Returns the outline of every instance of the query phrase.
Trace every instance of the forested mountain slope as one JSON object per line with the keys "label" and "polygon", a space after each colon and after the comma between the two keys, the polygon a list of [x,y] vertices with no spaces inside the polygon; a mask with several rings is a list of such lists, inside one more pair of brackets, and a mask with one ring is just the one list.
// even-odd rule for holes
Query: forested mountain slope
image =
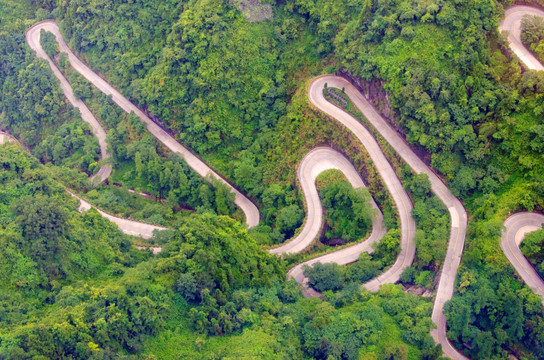
{"label": "forested mountain slope", "polygon": [[[258,245],[278,244],[291,237],[302,224],[304,204],[294,176],[300,159],[315,145],[331,145],[347,154],[366,179],[390,229],[398,226],[394,208],[364,151],[347,132],[309,107],[305,89],[312,76],[342,70],[352,75],[391,122],[464,203],[470,216],[467,239],[453,300],[445,306],[451,340],[466,355],[476,359],[544,356],[544,312],[540,298],[518,279],[499,246],[503,220],[513,211],[542,210],[544,197],[543,74],[522,69],[497,30],[498,22],[511,1],[463,0],[290,0],[273,2],[273,20],[248,22],[233,3],[216,0],[163,1],[39,0],[0,0],[0,124],[26,143],[45,168],[12,144],[0,147],[2,190],[0,236],[4,253],[0,289],[0,357],[151,358],[278,358],[438,358],[441,353],[429,337],[431,301],[401,292],[400,286],[387,286],[376,295],[358,291],[358,283],[377,270],[369,258],[341,270],[333,266],[318,270],[338,291],[324,293],[325,299],[306,299],[284,278],[287,264],[297,263],[297,259],[278,259],[263,252]],[[236,221],[209,213],[223,213],[214,202],[220,191],[206,188],[195,178],[183,194],[161,189],[158,169],[182,168],[151,139],[138,132],[139,124],[110,110],[103,116],[118,153],[112,181],[151,191],[157,200],[138,207],[138,215],[174,226],[175,232],[156,241],[164,246],[159,258],[135,251],[126,237],[94,213],[81,214],[52,176],[86,192],[85,178],[99,168],[98,146],[87,127],[63,98],[46,64],[37,61],[24,43],[24,29],[47,16],[56,18],[72,50],[135,103],[165,124],[186,145],[257,202],[264,223],[248,234]],[[419,180],[382,144],[387,155],[414,199],[420,246],[431,242],[429,214],[441,219],[443,210],[428,197],[424,181]],[[440,255],[417,256],[416,263],[403,274],[401,282],[435,290],[441,263]],[[111,188],[103,186],[88,195],[128,214],[131,206]],[[539,270],[544,247],[540,240],[531,239],[528,253]],[[527,40],[538,54],[543,36]],[[32,230],[37,220],[60,225]],[[48,208],[43,220],[38,208]],[[95,104],[110,104],[103,98]]]}

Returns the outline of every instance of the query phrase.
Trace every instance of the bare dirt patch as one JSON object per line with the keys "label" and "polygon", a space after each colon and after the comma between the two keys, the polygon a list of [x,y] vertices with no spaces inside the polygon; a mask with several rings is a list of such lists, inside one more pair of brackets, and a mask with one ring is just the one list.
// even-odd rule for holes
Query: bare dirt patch
{"label": "bare dirt patch", "polygon": [[410,286],[405,285],[403,290],[407,293],[410,293],[415,295],[420,296],[427,298],[431,298],[433,294],[432,291],[420,286],[414,285],[408,285]]}
{"label": "bare dirt patch", "polygon": [[255,22],[259,22],[272,19],[273,17],[272,5],[269,3],[263,3],[259,0],[229,0],[230,4],[238,8],[241,13],[245,16],[248,21]]}

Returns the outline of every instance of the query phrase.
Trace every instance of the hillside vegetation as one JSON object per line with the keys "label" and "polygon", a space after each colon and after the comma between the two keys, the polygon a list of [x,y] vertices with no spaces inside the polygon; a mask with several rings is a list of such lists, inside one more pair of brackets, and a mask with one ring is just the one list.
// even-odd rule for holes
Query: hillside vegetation
{"label": "hillside vegetation", "polygon": [[[269,20],[249,22],[237,6],[253,2],[209,0],[123,0],[112,2],[100,0],[0,0],[0,127],[17,137],[30,152],[17,145],[0,145],[0,358],[163,359],[190,358],[440,359],[441,351],[430,338],[432,300],[402,292],[402,285],[387,285],[374,295],[358,287],[392,262],[398,251],[398,221],[393,204],[364,149],[348,132],[307,105],[307,82],[318,74],[345,71],[371,90],[372,100],[464,203],[471,218],[454,298],[445,307],[451,341],[473,359],[544,358],[544,312],[541,299],[518,279],[499,246],[503,220],[515,210],[544,210],[544,131],[542,74],[523,70],[510,56],[496,26],[509,0],[300,0],[268,1],[274,14]],[[324,292],[324,299],[304,299],[294,283],[285,281],[288,260],[277,258],[260,249],[290,239],[304,221],[304,206],[296,178],[297,163],[317,144],[339,148],[354,162],[383,213],[390,232],[375,252],[346,267],[316,265],[309,273],[313,287]],[[205,182],[152,138],[134,116],[125,114],[71,69],[46,34],[44,44],[76,90],[108,132],[114,170],[110,182],[91,191],[87,178],[100,168],[98,143],[75,109],[68,104],[46,62],[38,59],[25,43],[25,28],[44,18],[56,19],[70,47],[93,69],[169,129],[179,139],[258,204],[263,224],[247,232],[226,188]],[[401,284],[435,289],[449,233],[447,211],[429,191],[428,179],[410,172],[384,145],[384,150],[411,195],[418,228],[416,261],[401,277]],[[133,241],[93,210],[78,214],[76,201],[63,190],[62,182],[111,212],[173,227],[155,240],[164,247],[159,256],[135,250]],[[349,217],[350,209],[366,208],[340,181],[321,188],[330,238],[359,239],[369,230],[368,218]],[[539,56],[544,35],[538,20],[527,20],[523,30],[524,41]],[[542,271],[542,232],[529,236],[523,250]]]}

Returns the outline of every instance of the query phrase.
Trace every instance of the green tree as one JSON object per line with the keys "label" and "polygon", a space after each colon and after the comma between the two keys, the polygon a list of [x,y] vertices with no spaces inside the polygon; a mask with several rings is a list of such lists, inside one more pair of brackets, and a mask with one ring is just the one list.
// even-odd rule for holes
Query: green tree
{"label": "green tree", "polygon": [[293,237],[294,231],[301,225],[304,214],[298,205],[294,204],[289,206],[288,206],[281,209],[276,219],[276,229],[282,233],[287,238]]}
{"label": "green tree", "polygon": [[344,280],[344,269],[334,263],[323,264],[317,261],[312,267],[304,266],[304,274],[308,277],[310,286],[321,292],[329,290],[338,290],[342,288]]}
{"label": "green tree", "polygon": [[23,241],[20,245],[24,254],[32,258],[51,274],[58,274],[60,270],[59,265],[59,260],[62,255],[64,238],[68,218],[66,213],[62,206],[54,199],[47,196],[38,195],[22,197],[18,203],[14,206],[13,211],[17,215],[16,221],[22,229]]}
{"label": "green tree", "polygon": [[[338,177],[338,172],[323,173],[318,179],[318,185],[320,189],[320,194],[322,198],[322,203],[326,210],[326,215],[325,220],[328,227],[326,234],[327,239],[341,238],[347,241],[357,240],[367,233],[372,224],[372,220],[375,213],[370,204],[370,195],[366,188],[354,189],[349,182],[342,177]],[[320,185],[321,181],[326,184]]]}
{"label": "green tree", "polygon": [[59,47],[56,38],[54,34],[43,29],[41,29],[40,32],[40,43],[43,49],[50,58],[53,59],[59,52]]}

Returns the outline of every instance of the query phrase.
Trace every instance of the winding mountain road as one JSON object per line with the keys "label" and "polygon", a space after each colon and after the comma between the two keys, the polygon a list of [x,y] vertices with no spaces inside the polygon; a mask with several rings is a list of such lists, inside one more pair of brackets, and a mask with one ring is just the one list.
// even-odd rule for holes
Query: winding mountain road
{"label": "winding mountain road", "polygon": [[[30,47],[36,51],[39,57],[45,58],[60,81],[67,98],[84,113],[90,112],[86,106],[75,98],[69,84],[43,50],[39,42],[41,29],[55,34],[61,51],[67,53],[71,66],[106,95],[111,95],[114,102],[127,112],[134,112],[146,125],[148,130],[170,150],[183,156],[189,166],[203,177],[211,176],[227,184],[235,194],[235,203],[244,211],[248,227],[256,226],[259,222],[259,211],[252,202],[235,189],[197,157],[156,124],[137,107],[104,80],[85,65],[80,59],[75,56],[64,41],[56,22],[49,20],[34,25],[27,31],[26,38]],[[365,146],[376,166],[398,209],[401,223],[401,253],[391,268],[365,285],[369,290],[378,290],[382,284],[398,281],[403,270],[413,262],[415,251],[414,235],[416,227],[410,213],[412,208],[411,202],[394,171],[381,151],[377,143],[368,131],[354,118],[328,102],[322,95],[323,83],[329,81],[330,86],[343,87],[344,79],[329,76],[319,78],[312,83],[309,94],[310,102],[351,130]],[[309,213],[313,211],[312,217],[307,219],[308,224],[297,238],[272,252],[276,254],[298,252],[314,240],[321,227],[322,212],[316,191],[311,197],[308,208]],[[101,149],[105,148],[105,133],[94,117],[86,117],[100,140],[104,140],[101,144]],[[352,99],[368,118],[366,107],[361,107],[354,88],[348,83],[351,88],[348,93]],[[314,179],[303,174],[299,181],[309,187],[314,186]],[[346,253],[330,254],[331,261],[342,262]],[[396,138],[385,138],[390,142],[399,141],[409,149],[395,132]],[[456,219],[459,224],[459,217],[452,215],[452,219]],[[423,165],[423,172],[427,168]],[[438,297],[445,300],[447,297]],[[451,287],[453,293],[453,280]],[[340,161],[335,156],[335,161]]]}
{"label": "winding mountain road", "polygon": [[[142,111],[108,83],[84,64],[70,49],[65,42],[55,21],[49,20],[37,23],[26,31],[26,39],[30,47],[35,50],[38,56],[46,59],[54,73],[61,82],[61,87],[71,102],[80,105],[74,97],[70,85],[41,47],[40,41],[40,33],[42,29],[55,35],[61,52],[65,52],[72,67],[106,95],[111,95],[113,101],[128,113],[134,112],[146,125],[148,131],[173,152],[184,158],[187,164],[202,177],[206,178],[210,177],[225,183],[235,195],[235,204],[244,212],[247,224],[249,228],[257,226],[260,218],[258,209],[253,203],[190,151],[179,143],[169,134],[154,122]],[[99,139],[104,138],[103,146],[105,150],[105,133],[96,120],[92,117],[96,122],[97,128],[91,123]],[[89,110],[86,106],[81,102],[84,107],[79,108]],[[89,117],[86,121],[90,121]]]}
{"label": "winding mountain road", "polygon": [[361,94],[348,82],[342,78],[330,75],[326,75],[314,79],[309,87],[308,95],[310,103],[349,129],[365,147],[385,185],[390,193],[399,213],[401,233],[401,251],[394,264],[386,271],[374,279],[363,285],[368,289],[374,291],[378,290],[383,283],[395,283],[400,279],[403,269],[411,265],[414,259],[416,247],[414,239],[416,228],[415,222],[411,216],[412,204],[410,199],[391,165],[386,158],[377,142],[368,130],[354,117],[331,103],[324,97],[323,92],[326,83],[331,87],[344,88],[351,87],[350,92],[346,92],[350,98],[356,93]]}
{"label": "winding mountain road", "polygon": [[[360,175],[349,160],[339,152],[327,147],[318,147],[309,152],[303,159],[299,165],[297,173],[307,206],[307,216],[302,230],[294,239],[281,246],[270,251],[276,254],[299,252],[308,246],[318,236],[323,224],[323,211],[315,183],[319,174],[330,169],[336,169],[341,171],[354,188],[361,188],[366,186]],[[311,266],[317,262],[324,263],[335,263],[343,265],[357,261],[362,252],[370,252],[374,250],[372,245],[380,240],[387,231],[383,224],[383,216],[372,198],[372,207],[375,211],[372,227],[372,231],[369,237],[365,240],[352,246],[298,264],[289,270],[288,276],[293,278],[299,283],[304,285],[303,293],[307,296],[320,296],[318,292],[307,286],[308,279],[303,275],[303,269],[305,265]]]}
{"label": "winding mountain road", "polygon": [[544,305],[544,282],[534,268],[524,256],[519,247],[526,234],[541,229],[544,222],[544,216],[540,214],[525,212],[511,215],[504,223],[505,229],[502,236],[500,244],[503,251],[518,273],[528,286],[537,294],[541,296]]}
{"label": "winding mountain road", "polygon": [[505,17],[499,24],[499,31],[508,31],[508,39],[509,45],[512,50],[526,66],[529,70],[544,70],[544,66],[536,58],[523,44],[521,40],[521,21],[524,16],[531,15],[539,16],[544,18],[544,11],[538,8],[527,6],[518,5],[510,8],[505,11]]}
{"label": "winding mountain road", "polygon": [[[464,245],[467,221],[467,214],[461,202],[451,194],[449,190],[436,174],[412,151],[406,142],[385,120],[373,107],[368,101],[350,82],[343,78],[331,75],[325,75],[314,80],[311,84],[309,90],[309,101],[316,107],[341,123],[349,129],[364,143],[374,143],[370,146],[365,145],[394,199],[400,197],[399,188],[403,188],[392,170],[384,170],[386,159],[378,145],[363,125],[355,118],[336,106],[327,101],[323,94],[325,84],[330,87],[344,89],[345,93],[366,118],[401,157],[416,173],[424,173],[428,175],[433,192],[446,206],[450,214],[451,222],[450,238],[433,309],[432,320],[438,327],[430,332],[437,343],[441,344],[445,355],[454,359],[466,359],[449,342],[446,335],[446,321],[443,311],[443,306],[453,296],[455,279]],[[403,259],[402,252],[394,266],[387,272],[365,284],[366,289],[375,290],[384,282],[396,282],[400,277],[403,268],[413,260],[413,253],[409,253],[412,257]],[[415,232],[415,225],[410,217],[410,228],[400,227],[404,236],[412,228]],[[406,209],[397,205],[402,220],[406,215]],[[396,204],[406,204],[409,200],[395,200]],[[415,245],[412,240],[410,250],[415,252]]]}
{"label": "winding mountain road", "polygon": [[[82,100],[75,98],[72,88],[67,80],[52,60],[44,51],[40,43],[40,33],[41,29],[49,31],[48,26],[49,22],[43,22],[35,25],[26,32],[26,40],[30,47],[35,51],[37,56],[46,60],[54,74],[60,80],[60,87],[69,102],[80,111],[81,118],[90,125],[94,134],[98,139],[102,161],[106,161],[112,156],[107,151],[106,136],[106,132]],[[112,169],[110,164],[104,164],[95,175],[90,178],[91,184],[96,185],[104,181],[111,175]],[[53,33],[57,36],[57,40],[62,39],[57,33]]]}
{"label": "winding mountain road", "polygon": [[[444,183],[410,148],[406,142],[381,116],[356,88],[344,78],[327,75],[315,79],[310,85],[308,95],[311,104],[348,128],[365,146],[397,207],[401,222],[401,253],[390,269],[364,285],[368,290],[377,290],[382,284],[398,281],[403,269],[412,263],[415,253],[414,237],[416,226],[410,214],[412,207],[411,202],[394,171],[382,152],[376,141],[366,128],[354,117],[327,101],[323,95],[324,86],[343,88],[348,97],[372,125],[415,172],[428,174],[433,193],[445,204],[449,211],[451,222],[450,237],[432,313],[432,319],[438,328],[430,332],[437,343],[441,344],[445,355],[454,359],[467,359],[452,346],[446,336],[446,321],[442,307],[453,296],[455,279],[460,262],[466,236],[467,215],[462,203],[452,195]],[[306,155],[299,166],[297,174],[305,197],[308,213],[303,229],[294,239],[269,252],[276,254],[296,253],[303,250],[315,239],[322,226],[322,208],[314,181],[320,172],[332,168],[341,170],[354,187],[365,186],[351,163],[339,153],[329,148],[316,148]],[[135,113],[145,122],[149,131],[171,150],[183,156],[189,165],[203,177],[211,176],[225,182],[220,176],[158,126],[139,109],[80,61],[66,45],[54,20],[35,24],[27,33],[27,41],[40,57],[46,58],[63,86],[62,75],[43,51],[39,43],[39,31],[43,29],[56,35],[61,51],[66,52],[73,67],[126,111]],[[520,275],[532,289],[544,298],[544,283],[521,253],[518,246],[526,233],[538,229],[544,222],[544,216],[530,213],[519,213],[506,220],[501,247]],[[508,40],[513,51],[529,69],[544,70],[544,66],[521,44],[519,28],[523,15],[536,15],[544,17],[544,11],[529,6],[514,6],[506,11],[506,16],[498,28],[509,32]],[[355,261],[361,252],[371,251],[370,245],[380,239],[386,231],[381,224],[381,214],[375,219],[371,236],[364,242],[311,260],[295,266],[288,274],[302,283],[306,281],[302,273],[302,267],[317,262],[333,262],[345,264]],[[245,212],[247,225],[252,228],[259,223],[259,214],[255,205],[235,189],[231,187],[236,196],[236,204]],[[81,209],[91,205],[82,203]]]}
{"label": "winding mountain road", "polygon": [[[279,247],[269,250],[270,253],[277,254],[284,254],[297,253],[308,247],[318,235],[322,228],[323,222],[323,211],[318,191],[316,187],[315,182],[319,174],[330,169],[336,169],[341,171],[354,188],[366,187],[358,172],[347,158],[340,153],[328,147],[318,147],[310,151],[299,164],[297,172],[297,176],[301,186],[307,208],[307,212],[305,222],[301,231],[291,240]],[[383,228],[382,221],[383,218],[380,213],[373,222],[373,228]],[[339,261],[345,261],[338,251],[328,255],[334,255],[333,258]],[[379,211],[372,199],[372,207]],[[350,261],[345,262],[343,264],[355,261],[357,257]]]}
{"label": "winding mountain road", "polygon": [[[42,48],[40,42],[40,30],[49,31],[55,35],[61,52],[65,52],[72,67],[106,95],[111,95],[113,101],[128,113],[133,112],[146,124],[147,130],[172,151],[183,157],[189,166],[204,178],[211,177],[219,180],[226,184],[235,195],[235,202],[245,214],[248,227],[253,227],[259,224],[259,212],[254,204],[191,152],[180,144],[170,135],[155,123],[136,106],[127,99],[108,83],[84,64],[71,50],[65,42],[55,21],[47,20],[37,23],[26,31],[26,39],[30,47],[37,52],[38,57],[46,59],[54,73],[61,82],[61,87],[70,102],[80,109],[82,116],[92,127],[99,140],[102,154],[106,154],[105,131],[92,115],[84,103],[74,97],[71,86]],[[403,209],[401,216],[402,235],[401,246],[401,254],[393,267],[377,279],[372,287],[377,290],[382,283],[398,281],[402,269],[412,263],[415,252],[415,245],[413,240],[415,232],[415,222],[410,218],[411,204],[409,198],[389,164],[381,152],[377,156],[383,167],[388,179],[394,179],[389,187],[395,191],[393,197],[398,203],[398,207]],[[304,228],[299,237],[279,248],[270,251],[277,254],[299,252],[312,242],[321,228],[322,212],[318,196],[315,193],[312,197],[312,206],[308,207],[309,212],[314,211],[311,220],[306,221],[312,225]],[[380,149],[367,131],[364,142],[374,142],[371,146]],[[111,168],[98,173],[105,179],[111,172]],[[305,178],[305,174],[300,183],[313,185],[314,179],[308,182]],[[344,157],[338,154],[339,158],[334,160],[339,163],[346,161]],[[91,204],[82,204],[83,209]],[[122,226],[123,221],[115,221]],[[316,212],[315,204],[320,207]],[[318,214],[320,221],[315,220]],[[338,257],[339,262],[345,261]]]}
{"label": "winding mountain road", "polygon": [[114,216],[107,213],[95,207],[91,204],[73,193],[67,190],[72,196],[76,198],[80,201],[80,205],[78,211],[81,213],[87,211],[91,208],[95,208],[96,212],[97,210],[101,216],[116,224],[123,233],[134,236],[139,236],[145,239],[153,238],[155,231],[169,230],[167,228],[159,226],[126,219]]}
{"label": "winding mountain road", "polygon": [[[95,207],[66,188],[64,189],[73,197],[80,201],[80,205],[78,209],[80,213],[87,211],[92,208],[95,208],[103,217],[116,224],[123,233],[134,236],[139,236],[145,239],[148,239],[154,236],[154,230],[158,231],[167,230],[167,228],[163,227],[131,220],[120,218],[109,214]],[[14,137],[7,133],[0,131],[0,144],[7,142],[17,143],[21,146],[23,145]]]}
{"label": "winding mountain road", "polygon": [[[540,214],[525,212],[511,215],[504,223],[505,228],[500,243],[504,253],[517,272],[529,287],[537,294],[541,296],[544,305],[544,282],[530,263],[523,255],[519,247],[525,235],[530,232],[540,229],[544,221],[544,216]],[[520,37],[521,31],[521,19],[525,16],[529,15],[538,16],[544,19],[544,11],[538,8],[527,6],[513,6],[505,11],[505,18],[500,24],[499,28],[501,31],[505,30],[509,32],[508,40],[511,48],[528,69],[533,70],[544,70],[544,66],[538,60],[523,44]]]}
{"label": "winding mountain road", "polygon": [[[47,20],[36,24],[29,29],[26,34],[26,39],[30,47],[35,50],[38,56],[47,60],[55,75],[60,80],[62,89],[71,103],[80,109],[83,118],[92,126],[101,146],[102,153],[106,155],[106,133],[83,102],[75,98],[71,87],[60,71],[42,48],[40,42],[40,33],[42,29],[54,34],[58,42],[60,51],[66,53],[72,67],[104,93],[112,96],[112,100],[128,113],[133,112],[145,123],[148,130],[160,141],[172,151],[182,156],[191,168],[204,178],[210,176],[219,180],[228,185],[235,194],[235,203],[245,212],[247,227],[253,227],[259,224],[259,212],[255,205],[227,182],[191,152],[180,144],[114,88],[84,64],[70,49],[65,42],[55,21]],[[415,252],[415,245],[413,240],[415,232],[415,222],[410,218],[411,204],[409,198],[389,164],[381,154],[383,164],[388,177],[396,179],[391,187],[395,192],[394,198],[402,208],[401,223],[404,228],[401,244],[402,250],[398,260],[392,268],[377,279],[372,287],[377,290],[382,283],[397,281],[402,269],[412,263]],[[314,184],[315,178],[303,171],[300,178],[303,188],[311,189],[313,187],[315,191],[309,190],[312,195],[307,198],[309,215],[304,228],[296,238],[284,245],[270,251],[276,254],[300,252],[312,242],[320,231],[322,223],[322,211],[319,198]],[[339,166],[346,167],[346,160],[339,152],[332,155],[321,149],[314,153],[328,156],[329,164],[335,163]],[[356,259],[355,252],[347,257],[347,251],[337,254],[332,254],[328,257],[340,263],[352,262]],[[122,219],[115,218],[105,213],[104,216],[115,222],[122,228],[126,225]],[[104,181],[111,172],[111,168],[105,168],[98,173]],[[323,162],[316,165],[324,169],[326,162],[322,157]],[[126,232],[134,231],[132,225],[128,225]],[[82,209],[87,208],[91,205],[82,202]],[[368,133],[366,139],[374,139]],[[374,140],[374,147],[378,147]],[[350,177],[350,172],[345,173]]]}

